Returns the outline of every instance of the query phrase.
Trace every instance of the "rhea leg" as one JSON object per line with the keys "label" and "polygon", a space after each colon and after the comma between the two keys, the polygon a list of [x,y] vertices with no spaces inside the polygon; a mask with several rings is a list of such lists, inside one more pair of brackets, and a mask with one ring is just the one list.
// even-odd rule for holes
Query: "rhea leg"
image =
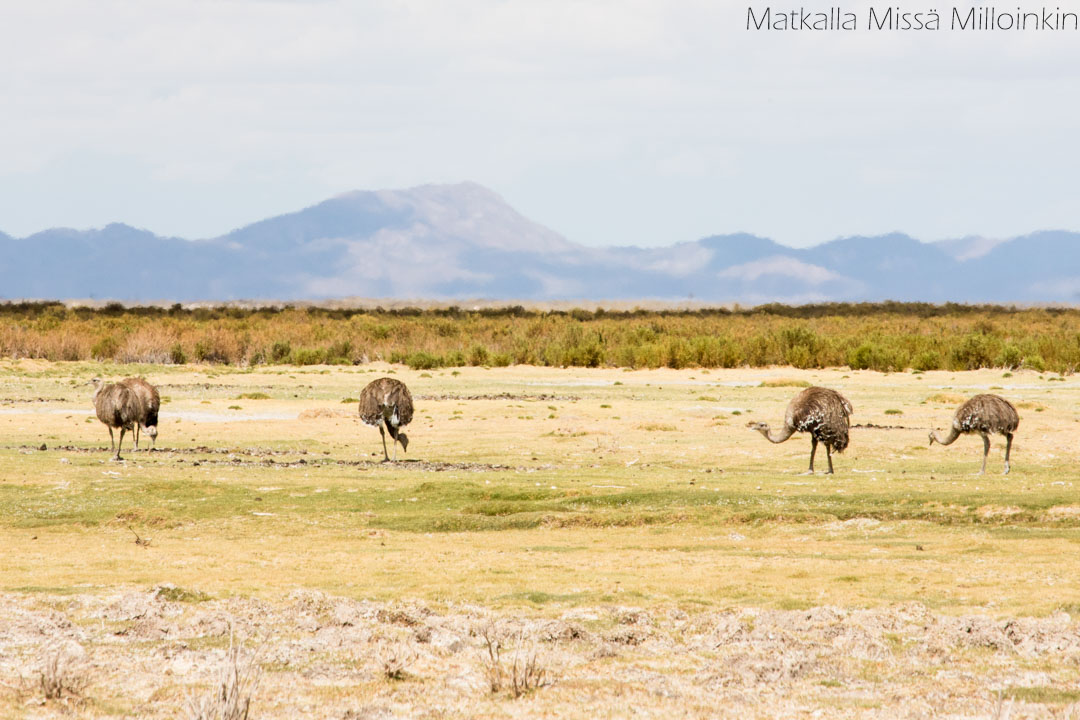
{"label": "rhea leg", "polygon": [[122,447],[122,443],[125,431],[125,427],[121,426],[120,431],[119,441],[117,445],[115,459],[117,460],[121,460],[120,452]]}
{"label": "rhea leg", "polygon": [[110,433],[110,452],[115,451],[115,439],[113,429],[110,425],[108,428]]}
{"label": "rhea leg", "polygon": [[828,474],[833,474],[834,472],[833,466],[831,458],[831,447],[827,444],[824,446],[826,447],[829,470],[828,468]]}
{"label": "rhea leg", "polygon": [[808,474],[813,474],[814,470],[814,460],[818,443],[818,439],[812,435],[811,437],[812,441],[812,445],[810,459]]}
{"label": "rhea leg", "polygon": [[980,475],[985,473],[987,458],[989,452],[990,446],[990,442],[989,437],[984,431],[981,435],[983,440],[984,448],[984,453],[982,467],[979,473]]}
{"label": "rhea leg", "polygon": [[1013,433],[1006,433],[1005,435],[1007,442],[1005,456],[1004,474],[1008,474],[1010,470],[1010,454],[1013,437]]}
{"label": "rhea leg", "polygon": [[137,452],[139,444],[139,430],[140,424],[135,422],[133,429],[134,443],[134,448],[133,452]]}
{"label": "rhea leg", "polygon": [[394,449],[393,460],[396,464],[396,455],[398,444],[396,437],[393,440],[393,445]]}
{"label": "rhea leg", "polygon": [[384,427],[380,423],[379,428],[384,450],[384,462],[389,462],[389,457],[385,441],[385,432]]}

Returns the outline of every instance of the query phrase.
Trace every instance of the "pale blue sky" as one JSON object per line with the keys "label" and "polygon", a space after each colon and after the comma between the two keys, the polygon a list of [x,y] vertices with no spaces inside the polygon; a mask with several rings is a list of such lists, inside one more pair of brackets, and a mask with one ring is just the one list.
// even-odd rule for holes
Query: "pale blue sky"
{"label": "pale blue sky", "polygon": [[[974,234],[1000,238],[1046,228],[1080,229],[1077,170],[1080,165],[1080,33],[773,33],[745,31],[747,4],[707,0],[400,0],[379,2],[227,0],[37,0],[6,4],[0,18],[0,128],[0,230],[19,237],[50,226],[94,227],[120,220],[161,233],[204,238],[347,191],[472,179],[495,190],[527,216],[582,244],[664,245],[712,234],[747,231],[793,245],[816,244],[839,236],[903,231],[926,241]],[[864,16],[868,2],[843,6]],[[1080,12],[1080,0],[1055,4]]]}

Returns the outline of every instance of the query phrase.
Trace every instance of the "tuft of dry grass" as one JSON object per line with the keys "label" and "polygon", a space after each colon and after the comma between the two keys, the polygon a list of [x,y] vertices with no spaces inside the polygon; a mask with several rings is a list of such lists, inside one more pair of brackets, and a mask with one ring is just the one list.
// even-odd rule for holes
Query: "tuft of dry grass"
{"label": "tuft of dry grass", "polygon": [[786,378],[779,378],[777,379],[767,379],[762,381],[760,387],[772,388],[791,387],[795,387],[804,388],[812,386],[808,381]]}
{"label": "tuft of dry grass", "polygon": [[235,644],[233,635],[230,628],[230,646],[219,680],[210,691],[201,696],[189,695],[186,706],[188,720],[247,720],[260,683],[262,671],[257,662],[258,653],[253,653],[245,657],[239,645]]}
{"label": "tuft of dry grass", "polygon": [[383,675],[387,680],[398,681],[406,679],[409,675],[408,670],[417,658],[417,654],[408,647],[402,644],[395,644],[380,653],[378,660]]}
{"label": "tuft of dry grass", "polygon": [[945,404],[949,405],[964,402],[967,398],[966,396],[956,393],[940,392],[927,396],[925,399],[926,402]]}
{"label": "tuft of dry grass", "polygon": [[496,694],[506,689],[516,698],[552,683],[546,664],[535,647],[523,647],[524,639],[521,633],[515,638],[518,648],[512,652],[508,661],[503,658],[505,636],[498,631],[494,624],[489,623],[479,632],[485,643],[485,654],[481,657],[491,693]]}
{"label": "tuft of dry grass", "polygon": [[671,432],[679,430],[675,425],[659,423],[646,423],[637,425],[637,429],[649,432]]}
{"label": "tuft of dry grass", "polygon": [[65,648],[52,648],[43,664],[39,676],[39,686],[46,700],[57,700],[65,698],[77,697],[82,694],[89,682],[85,667]]}

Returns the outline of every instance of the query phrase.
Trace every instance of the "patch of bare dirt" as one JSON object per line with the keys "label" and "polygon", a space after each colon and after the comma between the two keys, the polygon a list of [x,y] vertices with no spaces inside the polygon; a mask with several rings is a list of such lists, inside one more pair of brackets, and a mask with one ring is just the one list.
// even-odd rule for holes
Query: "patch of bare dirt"
{"label": "patch of bare dirt", "polygon": [[[197,458],[191,461],[191,465],[204,466],[265,467],[292,468],[319,466],[348,466],[360,469],[409,470],[425,472],[463,471],[468,472],[512,471],[528,469],[502,464],[467,462],[452,462],[400,459],[395,462],[384,462],[377,460],[348,460],[316,455],[304,449],[294,450],[275,450],[264,448],[213,448],[206,446],[187,448],[167,448],[158,446],[154,450],[126,451],[127,458],[131,458],[133,454],[143,457],[150,455],[156,458],[172,459],[179,464],[189,462],[183,457],[175,460],[174,455],[224,455],[224,458]],[[52,451],[89,454],[100,454],[110,452],[107,447],[80,447],[68,445],[48,447]],[[22,445],[19,449],[29,452],[43,451],[41,446]]]}
{"label": "patch of bare dirt", "polygon": [[[299,590],[272,602],[241,597],[177,602],[169,598],[205,596],[171,587],[101,596],[0,593],[0,712],[39,717],[70,717],[74,702],[80,717],[105,717],[124,707],[144,718],[175,718],[188,698],[212,697],[229,665],[259,669],[259,682],[251,692],[251,717],[278,718],[655,717],[702,718],[785,717],[916,718],[931,716],[969,718],[1049,718],[1076,716],[1075,678],[1080,649],[1080,624],[1064,612],[1044,619],[942,615],[916,603],[872,611],[825,607],[785,611],[751,608],[689,612],[676,608],[591,607],[569,610],[556,617],[462,605],[435,606],[422,602],[369,602]],[[41,679],[50,672],[68,684],[68,695],[45,699]],[[523,677],[528,667],[532,684],[517,692],[510,679]],[[1043,702],[1011,700],[1022,689]]]}
{"label": "patch of bare dirt", "polygon": [[59,397],[26,397],[18,398],[10,397],[0,398],[0,404],[6,405],[22,403],[71,402],[71,398]]}
{"label": "patch of bare dirt", "polygon": [[358,418],[358,413],[355,411],[348,411],[340,409],[330,408],[317,408],[301,411],[297,418],[301,420],[322,419]]}

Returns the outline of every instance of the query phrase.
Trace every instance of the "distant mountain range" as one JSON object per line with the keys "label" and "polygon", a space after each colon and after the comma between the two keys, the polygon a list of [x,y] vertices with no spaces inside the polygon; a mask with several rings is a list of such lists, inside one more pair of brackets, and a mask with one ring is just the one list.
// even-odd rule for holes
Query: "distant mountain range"
{"label": "distant mountain range", "polygon": [[119,223],[97,230],[50,229],[21,239],[0,233],[0,299],[230,300],[292,300],[352,297],[387,298],[566,300],[662,299],[744,303],[901,300],[937,302],[1080,303],[1080,232],[1048,231],[1000,241],[976,237],[925,244],[903,234],[846,238],[798,250],[749,234],[720,235],[660,248],[617,247],[595,248],[576,244],[517,213],[496,194],[474,183],[428,185],[400,191],[351,192],[306,209],[257,222],[214,239],[194,240],[160,236]]}

